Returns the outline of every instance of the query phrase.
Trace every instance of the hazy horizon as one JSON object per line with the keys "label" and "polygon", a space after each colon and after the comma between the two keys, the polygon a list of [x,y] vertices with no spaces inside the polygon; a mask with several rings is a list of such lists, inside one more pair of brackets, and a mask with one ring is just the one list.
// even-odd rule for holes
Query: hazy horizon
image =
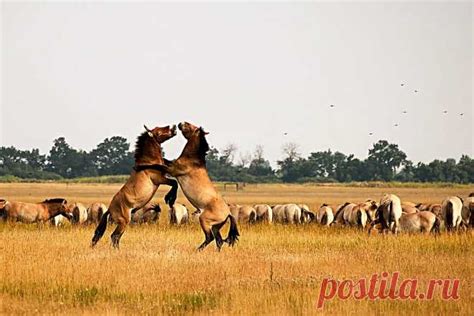
{"label": "hazy horizon", "polygon": [[[365,158],[371,145],[382,138],[397,144],[413,162],[428,162],[434,159],[458,158],[463,154],[474,155],[473,130],[472,3],[277,3],[15,3],[1,2],[1,67],[0,146],[13,146],[23,149],[39,148],[42,153],[48,153],[54,139],[63,135],[73,148],[89,151],[107,137],[119,135],[127,138],[132,146],[146,123],[149,127],[175,124],[185,120],[204,127],[209,132],[208,139],[211,146],[221,149],[230,143],[236,144],[240,153],[252,153],[257,145],[263,145],[266,158],[273,163],[282,157],[281,146],[289,142],[297,143],[302,154],[329,149]],[[169,158],[177,157],[185,143],[183,137],[178,135],[163,146]]]}

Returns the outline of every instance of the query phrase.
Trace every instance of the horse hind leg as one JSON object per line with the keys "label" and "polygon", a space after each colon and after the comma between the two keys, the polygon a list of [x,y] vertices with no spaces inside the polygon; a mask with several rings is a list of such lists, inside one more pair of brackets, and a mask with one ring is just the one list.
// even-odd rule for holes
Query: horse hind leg
{"label": "horse hind leg", "polygon": [[111,235],[112,246],[116,249],[119,249],[120,241],[121,238],[125,230],[127,223],[127,222],[124,218],[120,218],[117,222],[117,226],[113,233]]}
{"label": "horse hind leg", "polygon": [[218,251],[220,251],[224,242],[221,235],[220,230],[225,223],[227,221],[223,221],[223,222],[212,226],[211,230],[214,237],[215,238]]}
{"label": "horse hind leg", "polygon": [[206,246],[214,240],[214,238],[213,234],[211,230],[207,230],[209,231],[204,231],[205,235],[205,240],[197,249],[198,251],[202,251]]}

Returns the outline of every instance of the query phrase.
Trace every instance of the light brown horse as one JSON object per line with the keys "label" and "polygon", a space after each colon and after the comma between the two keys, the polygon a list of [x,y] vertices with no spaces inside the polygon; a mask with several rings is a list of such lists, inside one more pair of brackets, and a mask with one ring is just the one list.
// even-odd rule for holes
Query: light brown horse
{"label": "light brown horse", "polygon": [[58,215],[62,215],[66,217],[70,220],[72,219],[72,215],[69,210],[66,199],[56,198],[54,199],[48,199],[40,203],[31,203],[15,202],[5,201],[2,210],[4,219],[10,221],[18,221],[26,223],[45,222]]}
{"label": "light brown horse", "polygon": [[132,212],[131,221],[132,224],[146,224],[157,223],[159,220],[161,213],[161,208],[159,204],[148,203],[148,204],[143,207],[139,209],[134,209],[130,212]]}
{"label": "light brown horse", "polygon": [[176,127],[174,126],[158,127],[150,130],[145,126],[146,131],[138,137],[135,148],[135,166],[128,180],[120,190],[113,198],[106,213],[102,217],[92,240],[91,246],[95,246],[105,232],[107,225],[107,219],[110,213],[113,221],[117,226],[111,236],[112,244],[114,248],[119,248],[120,239],[131,219],[131,210],[141,208],[152,199],[160,184],[165,184],[171,186],[171,189],[165,197],[165,202],[172,206],[176,200],[177,190],[177,181],[167,178],[163,172],[149,167],[151,166],[164,163],[161,146],[162,143],[176,135]]}
{"label": "light brown horse", "polygon": [[107,210],[107,206],[105,204],[98,202],[94,202],[96,203],[91,204],[87,210],[87,222],[89,223],[93,223],[97,224],[100,220]]}
{"label": "light brown horse", "polygon": [[[197,249],[202,250],[215,239],[218,251],[220,250],[224,242],[228,243],[232,247],[238,239],[239,235],[236,218],[231,215],[229,207],[222,197],[217,191],[210,180],[207,170],[205,157],[209,149],[209,146],[205,137],[208,133],[201,128],[186,122],[182,122],[178,126],[187,142],[179,158],[173,161],[166,161],[166,166],[155,166],[160,170],[165,170],[170,175],[176,178],[184,194],[193,206],[202,211],[199,217],[200,224],[205,236],[205,240]],[[230,229],[227,238],[223,240],[219,229],[230,219]]]}

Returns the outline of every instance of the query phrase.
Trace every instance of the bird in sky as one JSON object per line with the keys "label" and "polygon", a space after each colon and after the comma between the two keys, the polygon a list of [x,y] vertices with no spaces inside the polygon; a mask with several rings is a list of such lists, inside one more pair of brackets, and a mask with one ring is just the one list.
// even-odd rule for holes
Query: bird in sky
{"label": "bird in sky", "polygon": [[369,134],[370,136],[374,134],[372,133],[371,131]]}
{"label": "bird in sky", "polygon": [[331,103],[330,107],[333,108],[336,106],[332,104]]}
{"label": "bird in sky", "polygon": [[396,127],[398,127],[400,125],[397,123],[393,125]]}
{"label": "bird in sky", "polygon": [[405,84],[403,83],[401,83],[402,88]]}
{"label": "bird in sky", "polygon": [[446,114],[449,112],[446,110],[444,110],[443,113]]}
{"label": "bird in sky", "polygon": [[284,134],[285,136],[289,134],[287,133],[286,131]]}
{"label": "bird in sky", "polygon": [[419,92],[417,91],[419,90],[414,90],[415,93]]}
{"label": "bird in sky", "polygon": [[406,114],[408,112],[405,110],[401,113]]}
{"label": "bird in sky", "polygon": [[460,116],[463,116],[464,114],[465,113],[460,113]]}

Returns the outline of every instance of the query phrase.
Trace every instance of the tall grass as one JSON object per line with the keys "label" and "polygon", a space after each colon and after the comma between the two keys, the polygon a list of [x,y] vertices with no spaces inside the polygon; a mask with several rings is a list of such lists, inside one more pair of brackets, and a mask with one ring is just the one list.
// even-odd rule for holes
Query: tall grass
{"label": "tall grass", "polygon": [[[457,301],[442,301],[438,295],[431,301],[372,301],[338,300],[328,301],[323,312],[330,314],[454,314],[469,315],[474,310],[473,289],[473,233],[445,235],[436,238],[424,235],[372,236],[357,230],[311,225],[294,226],[282,225],[240,225],[241,239],[235,248],[225,247],[219,254],[212,243],[203,253],[195,250],[204,237],[198,226],[193,224],[180,227],[170,227],[167,223],[167,211],[165,207],[159,224],[129,227],[123,236],[120,251],[110,248],[110,228],[94,250],[89,247],[94,226],[53,228],[46,225],[0,224],[0,314],[31,313],[51,314],[60,313],[139,314],[312,314],[317,312],[315,306],[320,285],[324,277],[358,279],[375,273],[399,271],[404,278],[417,277],[421,285],[433,278],[459,278],[461,282],[460,292],[461,298]],[[317,207],[324,200],[336,204],[348,199],[357,200],[379,196],[385,189],[377,188],[315,187],[310,186],[249,186],[242,192],[223,192],[229,201],[252,204],[258,202],[284,201],[304,202]],[[50,184],[1,184],[0,195],[17,200],[40,200],[47,196],[63,196],[86,203],[98,200],[107,202],[120,185]],[[403,199],[437,201],[450,194],[466,195],[471,189],[435,188],[412,189],[400,188],[395,190]],[[166,190],[161,188],[156,197],[160,200]],[[179,201],[186,202],[180,194]]]}

